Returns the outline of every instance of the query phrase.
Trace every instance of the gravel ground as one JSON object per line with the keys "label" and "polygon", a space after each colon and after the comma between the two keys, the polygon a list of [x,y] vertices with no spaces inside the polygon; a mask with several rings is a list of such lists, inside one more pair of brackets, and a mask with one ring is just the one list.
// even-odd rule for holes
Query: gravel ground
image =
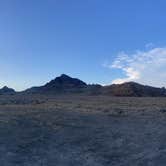
{"label": "gravel ground", "polygon": [[111,98],[100,96],[96,97],[90,96],[74,96],[76,97],[66,96],[61,97],[29,96],[1,96],[0,101],[0,165],[3,166],[134,166],[165,166],[166,160],[166,110],[166,98]]}

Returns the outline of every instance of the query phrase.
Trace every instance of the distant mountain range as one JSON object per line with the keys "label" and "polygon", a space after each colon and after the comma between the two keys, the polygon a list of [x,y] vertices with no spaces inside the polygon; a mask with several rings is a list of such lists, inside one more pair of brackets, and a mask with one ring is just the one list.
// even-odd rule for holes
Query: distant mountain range
{"label": "distant mountain range", "polygon": [[[37,87],[33,87],[24,91],[19,93],[30,94],[77,94],[98,95],[118,96],[139,97],[166,97],[166,89],[164,88],[158,88],[150,86],[144,85],[139,84],[134,82],[128,82],[121,84],[114,84],[107,86],[102,86],[98,84],[92,84],[90,85],[76,78],[73,78],[67,75],[63,74],[61,76],[57,77],[49,82],[42,86]],[[2,87],[4,88],[0,89],[0,94],[14,94],[19,92],[15,92],[15,90],[7,87]]]}

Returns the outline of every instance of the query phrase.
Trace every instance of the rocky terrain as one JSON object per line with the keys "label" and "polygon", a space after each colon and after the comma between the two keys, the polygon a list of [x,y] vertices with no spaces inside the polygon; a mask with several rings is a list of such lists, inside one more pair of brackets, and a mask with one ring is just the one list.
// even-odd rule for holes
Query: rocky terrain
{"label": "rocky terrain", "polygon": [[141,97],[161,97],[166,96],[166,89],[164,88],[157,88],[145,85],[143,85],[133,82],[129,82],[121,84],[115,84],[104,86],[98,84],[94,84],[90,85],[76,78],[73,78],[67,75],[63,74],[62,75],[49,82],[42,86],[38,87],[33,87],[28,89],[23,92],[25,94],[74,94],[78,94],[95,95],[99,95],[118,96],[122,96]]}
{"label": "rocky terrain", "polygon": [[166,98],[132,97],[111,97],[99,95],[98,96],[72,95],[29,95],[17,94],[15,95],[0,95],[0,165],[3,166],[111,166],[165,166],[166,160],[166,145],[165,141],[166,137]]}

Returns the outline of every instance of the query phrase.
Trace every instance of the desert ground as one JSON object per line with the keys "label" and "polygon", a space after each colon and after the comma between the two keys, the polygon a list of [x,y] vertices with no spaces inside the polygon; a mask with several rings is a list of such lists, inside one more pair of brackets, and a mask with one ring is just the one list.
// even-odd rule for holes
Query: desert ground
{"label": "desert ground", "polygon": [[0,95],[0,166],[166,166],[166,98],[147,98],[121,97],[68,95],[51,96],[38,95],[21,95]]}

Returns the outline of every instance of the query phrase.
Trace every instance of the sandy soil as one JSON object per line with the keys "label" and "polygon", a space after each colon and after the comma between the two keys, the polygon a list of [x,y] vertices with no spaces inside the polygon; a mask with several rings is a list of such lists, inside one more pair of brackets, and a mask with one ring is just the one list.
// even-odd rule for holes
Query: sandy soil
{"label": "sandy soil", "polygon": [[16,96],[0,96],[0,165],[3,166],[165,166],[166,160],[166,98],[112,98],[104,96],[37,96],[28,96],[18,95]]}

